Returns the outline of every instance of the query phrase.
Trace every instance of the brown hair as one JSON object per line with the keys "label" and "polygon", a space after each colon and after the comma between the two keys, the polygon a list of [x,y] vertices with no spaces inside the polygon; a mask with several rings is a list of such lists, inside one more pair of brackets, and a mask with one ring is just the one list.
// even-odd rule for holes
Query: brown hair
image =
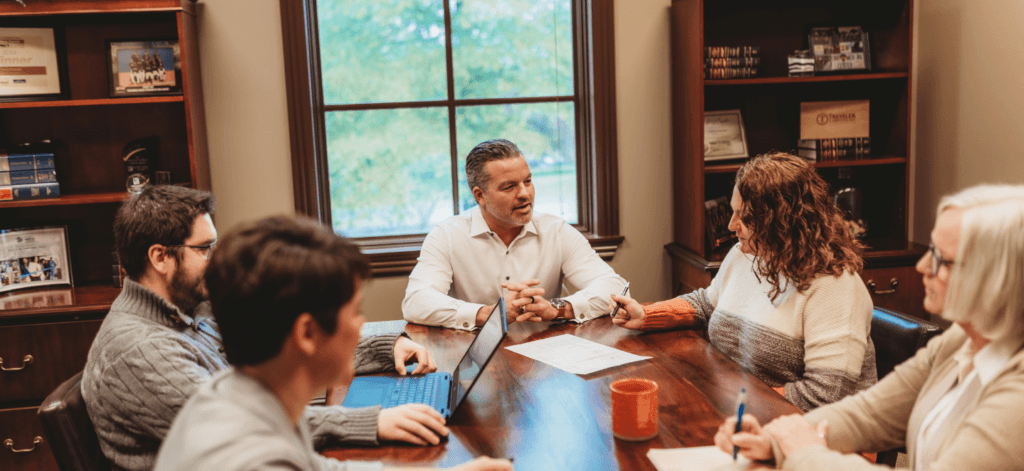
{"label": "brown hair", "polygon": [[[191,235],[193,224],[196,218],[204,214],[212,214],[215,206],[215,199],[211,193],[194,189],[169,185],[148,185],[139,193],[123,203],[116,215],[114,223],[114,235],[119,261],[129,277],[136,280],[143,274],[149,262],[148,251],[151,246],[157,244],[167,246],[183,244]],[[169,247],[167,251],[180,261],[181,247]]]}
{"label": "brown hair", "polygon": [[779,152],[772,152],[755,157],[741,167],[736,176],[736,187],[744,203],[740,219],[751,231],[750,242],[757,252],[755,274],[766,279],[772,286],[769,296],[773,301],[781,294],[783,277],[801,292],[806,290],[815,276],[821,274],[840,276],[844,271],[859,272],[863,266],[863,245],[853,238],[844,222],[843,216],[830,197],[827,184],[807,162],[793,155]]}
{"label": "brown hair", "polygon": [[320,327],[329,334],[336,332],[338,311],[355,297],[360,282],[370,277],[370,267],[368,261],[355,245],[326,227],[306,217],[275,216],[242,225],[225,236],[214,251],[205,274],[212,310],[222,336],[227,360],[234,365],[253,365],[260,364],[278,355],[297,318],[303,313],[309,313]]}
{"label": "brown hair", "polygon": [[504,139],[495,139],[482,142],[473,148],[467,156],[465,167],[468,187],[472,191],[476,186],[485,191],[491,177],[484,169],[487,162],[523,156],[519,148],[512,142]]}

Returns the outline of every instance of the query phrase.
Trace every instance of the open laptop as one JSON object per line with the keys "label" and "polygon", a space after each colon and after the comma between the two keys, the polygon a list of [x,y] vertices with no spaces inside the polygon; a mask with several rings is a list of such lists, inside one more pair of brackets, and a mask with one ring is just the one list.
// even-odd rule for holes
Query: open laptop
{"label": "open laptop", "polygon": [[462,402],[502,342],[507,333],[507,325],[503,299],[499,299],[487,320],[452,373],[437,372],[421,375],[397,376],[399,375],[356,377],[349,387],[342,406],[355,408],[380,405],[386,408],[411,403],[418,403],[430,405],[440,412],[448,420]]}

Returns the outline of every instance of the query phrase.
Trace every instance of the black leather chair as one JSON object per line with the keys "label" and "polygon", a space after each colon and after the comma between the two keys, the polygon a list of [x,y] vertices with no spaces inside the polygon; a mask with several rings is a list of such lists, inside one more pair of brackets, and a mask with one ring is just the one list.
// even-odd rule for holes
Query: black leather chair
{"label": "black leather chair", "polygon": [[[880,381],[886,375],[893,371],[896,366],[910,358],[932,338],[940,334],[943,330],[938,326],[927,321],[875,306],[871,326],[871,336],[875,349],[877,374]],[[904,448],[877,453],[876,463],[883,463],[891,466],[895,466],[898,453],[905,452]]]}
{"label": "black leather chair", "polygon": [[39,417],[60,471],[105,471],[111,469],[110,463],[102,452],[92,423],[88,415],[81,391],[82,372],[80,372],[56,388],[44,401],[38,411]]}
{"label": "black leather chair", "polygon": [[871,336],[875,349],[878,378],[882,378],[893,370],[895,366],[910,358],[931,339],[943,331],[940,327],[927,321],[875,306],[871,326]]}

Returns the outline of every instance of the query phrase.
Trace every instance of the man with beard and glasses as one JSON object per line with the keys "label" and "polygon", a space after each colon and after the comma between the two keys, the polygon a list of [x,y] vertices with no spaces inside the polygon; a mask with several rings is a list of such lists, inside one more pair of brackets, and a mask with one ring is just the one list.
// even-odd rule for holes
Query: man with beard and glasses
{"label": "man with beard and glasses", "polygon": [[[153,467],[158,450],[179,410],[202,383],[229,366],[217,323],[212,316],[204,275],[218,236],[211,217],[215,202],[210,193],[174,186],[150,186],[123,204],[115,217],[114,228],[118,257],[128,276],[121,294],[113,303],[91,347],[83,376],[82,393],[103,451],[115,469],[147,470]],[[379,440],[404,441],[422,445],[438,443],[448,433],[443,417],[429,405],[413,404],[383,410],[379,407],[352,409],[335,406],[306,408],[302,418],[318,446],[328,441],[376,446]],[[404,335],[383,335],[360,339],[353,366],[358,374],[396,370],[405,375],[407,362],[418,361],[415,373],[433,372],[437,367],[427,351]]]}
{"label": "man with beard and glasses", "polygon": [[[600,258],[580,232],[557,216],[533,212],[535,191],[529,166],[519,148],[509,140],[497,139],[483,142],[470,151],[466,159],[466,178],[478,206],[464,213],[441,222],[430,231],[423,243],[418,263],[412,272],[402,306],[404,317],[409,322],[467,330],[475,329],[483,324],[494,307],[492,303],[504,294],[509,321],[548,321],[560,319],[582,322],[608,314],[611,306],[610,294],[621,294],[626,281]],[[569,296],[560,299],[564,281],[580,290]]]}

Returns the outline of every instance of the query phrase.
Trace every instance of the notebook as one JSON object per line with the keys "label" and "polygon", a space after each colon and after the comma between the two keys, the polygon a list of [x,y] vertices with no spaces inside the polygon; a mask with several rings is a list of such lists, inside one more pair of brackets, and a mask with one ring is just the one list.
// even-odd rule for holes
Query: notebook
{"label": "notebook", "polygon": [[448,420],[465,398],[507,334],[507,324],[503,298],[499,299],[493,310],[453,372],[449,373],[438,372],[421,375],[400,376],[396,375],[357,377],[352,381],[342,405],[353,408],[380,405],[386,408],[409,403],[420,403],[432,406]]}

